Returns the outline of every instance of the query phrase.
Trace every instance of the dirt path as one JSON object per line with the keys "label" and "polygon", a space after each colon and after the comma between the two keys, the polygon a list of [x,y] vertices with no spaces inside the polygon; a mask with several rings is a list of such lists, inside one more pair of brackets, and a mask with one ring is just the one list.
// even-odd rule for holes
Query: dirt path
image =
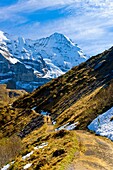
{"label": "dirt path", "polygon": [[54,124],[53,126],[51,116],[47,115],[48,116],[44,116],[44,121],[47,125],[47,132],[50,132],[54,130]]}
{"label": "dirt path", "polygon": [[90,134],[89,132],[83,131],[78,131],[74,132],[76,133],[79,143],[81,150],[81,151],[75,154],[75,157],[72,164],[66,169],[69,170],[113,170],[113,142],[110,141],[110,140],[100,137],[93,135],[95,134]]}

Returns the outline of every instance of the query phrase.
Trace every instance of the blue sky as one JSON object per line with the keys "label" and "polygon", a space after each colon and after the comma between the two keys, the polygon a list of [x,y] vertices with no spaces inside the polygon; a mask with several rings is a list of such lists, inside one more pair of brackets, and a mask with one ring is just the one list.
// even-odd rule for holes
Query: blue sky
{"label": "blue sky", "polygon": [[56,0],[58,1],[52,0],[0,0],[0,30],[16,36],[22,36],[26,38],[37,39],[42,37],[46,37],[55,32],[63,33],[70,38],[81,47],[86,54],[90,55],[94,55],[107,49],[113,45],[113,4],[112,0]]}
{"label": "blue sky", "polygon": [[14,4],[18,2],[18,0],[0,0],[0,5],[1,7],[8,6]]}

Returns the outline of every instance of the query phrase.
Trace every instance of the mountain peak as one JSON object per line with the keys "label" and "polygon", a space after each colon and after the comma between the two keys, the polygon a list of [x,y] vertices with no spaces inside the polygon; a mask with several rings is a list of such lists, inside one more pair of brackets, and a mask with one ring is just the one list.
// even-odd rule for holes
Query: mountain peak
{"label": "mountain peak", "polygon": [[[5,81],[4,82],[7,82],[7,79],[12,79],[16,82],[16,87],[19,88],[21,87],[25,89],[28,89],[29,84],[33,87],[29,89],[33,89],[39,85],[41,85],[46,82],[50,80],[51,78],[55,78],[63,74],[73,67],[85,61],[86,59],[81,49],[76,45],[67,37],[64,35],[60,33],[55,33],[48,37],[37,40],[27,40],[21,37],[16,38],[16,39],[8,34],[1,31],[0,32],[0,53],[2,56],[0,60],[1,62],[0,67],[2,67],[2,63],[6,64],[7,62],[7,69],[1,71],[2,75],[7,72],[7,75],[0,79]],[[19,73],[19,76],[12,77],[14,76],[11,73],[12,69],[14,71],[17,76]],[[41,77],[42,84],[38,82]],[[31,79],[25,79],[28,77],[28,73],[30,78]],[[3,81],[0,81],[1,84]],[[22,82],[24,81],[25,83]]]}
{"label": "mountain peak", "polygon": [[76,46],[75,45],[72,41],[72,40],[67,37],[66,35],[56,32],[54,34],[50,35],[50,37],[48,38],[56,40],[58,42],[67,42],[71,44],[72,46]]}
{"label": "mountain peak", "polygon": [[63,34],[56,32],[51,35],[49,36],[52,37],[57,37],[55,38],[59,37],[60,38],[65,37]]}

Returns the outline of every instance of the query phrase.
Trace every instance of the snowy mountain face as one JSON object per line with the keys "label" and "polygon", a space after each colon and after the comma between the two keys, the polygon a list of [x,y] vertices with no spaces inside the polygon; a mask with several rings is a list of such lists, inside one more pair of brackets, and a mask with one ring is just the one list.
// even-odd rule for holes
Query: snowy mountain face
{"label": "snowy mountain face", "polygon": [[88,127],[89,129],[93,131],[97,134],[103,136],[105,136],[113,141],[113,107],[106,112],[101,115],[100,115],[95,119],[92,121]]}
{"label": "snowy mountain face", "polygon": [[[57,33],[55,33],[49,37],[40,39],[38,40],[33,40],[21,38],[19,38],[16,40],[12,37],[7,34],[0,31],[0,82],[1,84],[5,83],[8,84],[10,88],[24,89],[28,91],[32,91],[35,88],[45,83],[53,78],[55,78],[63,74],[73,67],[77,65],[86,60],[86,56],[83,53],[81,49],[68,38],[65,36],[61,34]],[[12,82],[13,80],[14,87],[11,87]]]}

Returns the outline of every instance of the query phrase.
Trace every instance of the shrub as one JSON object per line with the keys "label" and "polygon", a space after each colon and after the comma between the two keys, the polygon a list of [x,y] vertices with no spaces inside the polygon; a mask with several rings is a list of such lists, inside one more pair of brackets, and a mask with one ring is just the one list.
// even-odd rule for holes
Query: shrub
{"label": "shrub", "polygon": [[53,157],[57,157],[65,153],[65,150],[63,149],[59,149],[57,150],[53,153]]}
{"label": "shrub", "polygon": [[46,163],[47,165],[47,161],[44,157],[44,159],[40,160],[39,161],[35,168],[35,170],[38,170],[42,168],[40,167],[43,167]]}
{"label": "shrub", "polygon": [[68,131],[66,131],[62,129],[63,130],[61,130],[56,133],[55,133],[53,137],[56,138],[61,138],[68,134]]}

